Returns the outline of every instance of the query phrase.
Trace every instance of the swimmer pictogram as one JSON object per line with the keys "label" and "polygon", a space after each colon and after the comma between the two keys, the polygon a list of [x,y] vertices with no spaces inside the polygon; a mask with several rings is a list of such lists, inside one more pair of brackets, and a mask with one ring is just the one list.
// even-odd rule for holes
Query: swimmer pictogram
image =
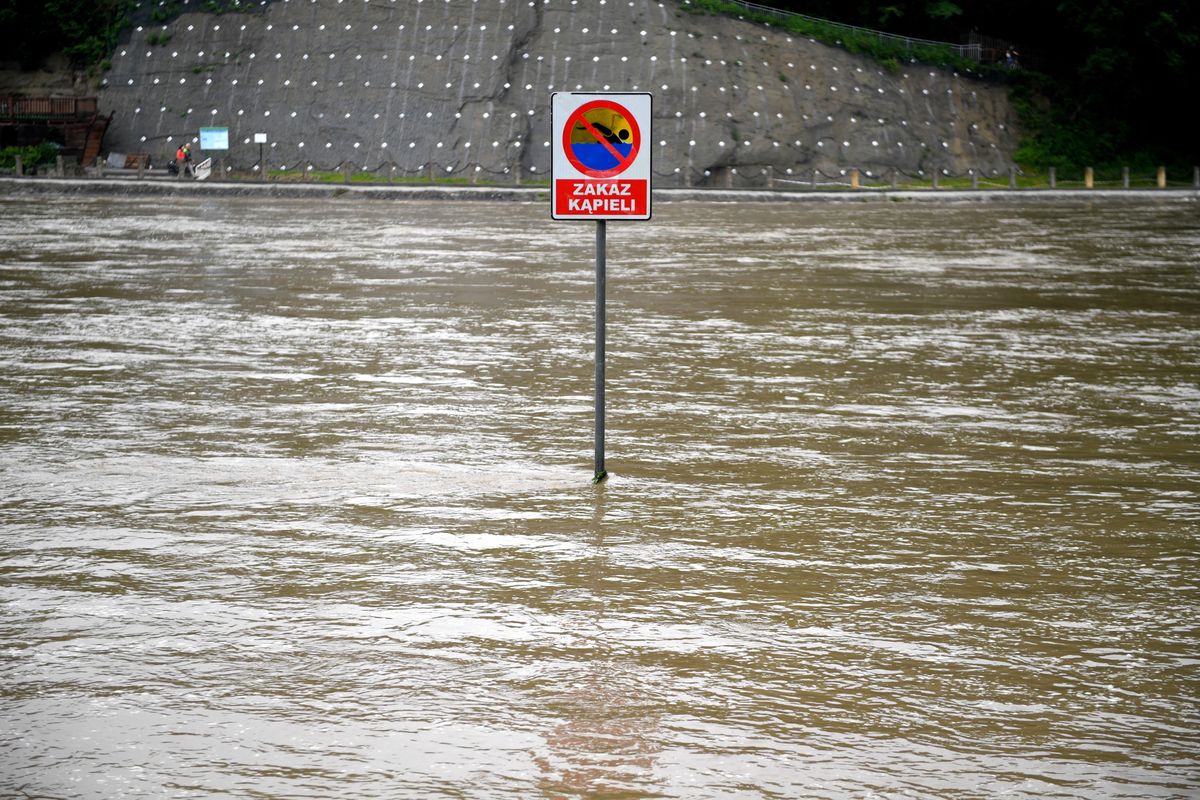
{"label": "swimmer pictogram", "polygon": [[582,105],[571,114],[563,131],[565,154],[572,165],[587,177],[606,178],[621,174],[635,161],[641,142],[641,137],[637,120],[629,110],[612,100],[597,100]]}

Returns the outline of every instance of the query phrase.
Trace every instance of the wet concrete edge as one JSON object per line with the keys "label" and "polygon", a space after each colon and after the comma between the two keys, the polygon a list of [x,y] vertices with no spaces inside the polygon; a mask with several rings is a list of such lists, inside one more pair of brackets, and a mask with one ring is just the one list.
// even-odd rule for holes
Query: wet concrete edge
{"label": "wet concrete edge", "polygon": [[[549,186],[499,186],[379,185],[170,181],[161,179],[0,177],[0,195],[63,194],[206,197],[210,196],[337,199],[425,200],[549,202]],[[722,202],[745,203],[782,202],[948,202],[1129,201],[1194,202],[1200,199],[1200,188],[1141,189],[1043,189],[931,190],[825,189],[800,191],[761,189],[750,190],[691,188],[654,189],[655,202]]]}

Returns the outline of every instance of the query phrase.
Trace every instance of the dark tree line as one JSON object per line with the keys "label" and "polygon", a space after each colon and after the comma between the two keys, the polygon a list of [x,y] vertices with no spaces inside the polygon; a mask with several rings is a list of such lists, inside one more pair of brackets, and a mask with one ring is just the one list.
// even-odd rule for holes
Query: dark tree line
{"label": "dark tree line", "polygon": [[1015,92],[1032,135],[1023,150],[1025,160],[1044,163],[1100,164],[1125,159],[1192,165],[1198,161],[1198,138],[1190,125],[1200,73],[1200,2],[1193,0],[883,0],[780,0],[764,3],[797,12],[905,35],[964,43],[971,32],[1011,42],[1019,50],[1025,73],[1016,81]]}
{"label": "dark tree line", "polygon": [[64,52],[76,67],[96,69],[110,55],[132,4],[126,0],[0,0],[0,30],[6,34],[6,49],[0,60],[14,61],[27,70],[37,68],[51,53]]}

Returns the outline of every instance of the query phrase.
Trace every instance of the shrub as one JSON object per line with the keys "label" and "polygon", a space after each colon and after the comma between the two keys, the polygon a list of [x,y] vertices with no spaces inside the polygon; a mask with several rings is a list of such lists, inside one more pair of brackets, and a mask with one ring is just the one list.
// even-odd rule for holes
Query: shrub
{"label": "shrub", "polygon": [[21,147],[11,146],[0,150],[0,169],[15,169],[16,156],[20,156],[25,169],[30,169],[42,164],[53,163],[60,149],[60,145],[50,142],[43,142],[36,145]]}

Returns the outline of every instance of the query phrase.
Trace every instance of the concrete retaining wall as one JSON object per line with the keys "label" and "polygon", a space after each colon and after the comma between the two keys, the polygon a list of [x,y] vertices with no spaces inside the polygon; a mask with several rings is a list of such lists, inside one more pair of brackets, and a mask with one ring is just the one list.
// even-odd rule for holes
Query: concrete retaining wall
{"label": "concrete retaining wall", "polygon": [[176,0],[182,14],[164,24],[150,22],[151,4],[138,11],[139,23],[114,54],[101,96],[101,109],[115,114],[105,148],[121,152],[149,152],[160,163],[169,159],[180,141],[195,141],[200,127],[227,126],[231,134],[230,162],[246,169],[259,160],[254,133],[267,133],[268,167],[293,167],[303,161],[331,170],[345,162],[369,171],[394,162],[403,173],[433,166],[437,173],[542,176],[550,169],[550,96],[553,91],[651,91],[655,97],[654,156],[659,183],[723,184],[726,169],[758,174],[769,165],[778,183],[816,168],[829,173],[852,167],[878,175],[893,167],[912,174],[937,169],[1005,174],[1017,143],[1014,114],[1004,89],[928,66],[909,64],[892,73],[870,60],[757,24],[684,12],[677,3],[645,0],[277,0],[253,5],[251,13],[201,14],[202,0]]}

